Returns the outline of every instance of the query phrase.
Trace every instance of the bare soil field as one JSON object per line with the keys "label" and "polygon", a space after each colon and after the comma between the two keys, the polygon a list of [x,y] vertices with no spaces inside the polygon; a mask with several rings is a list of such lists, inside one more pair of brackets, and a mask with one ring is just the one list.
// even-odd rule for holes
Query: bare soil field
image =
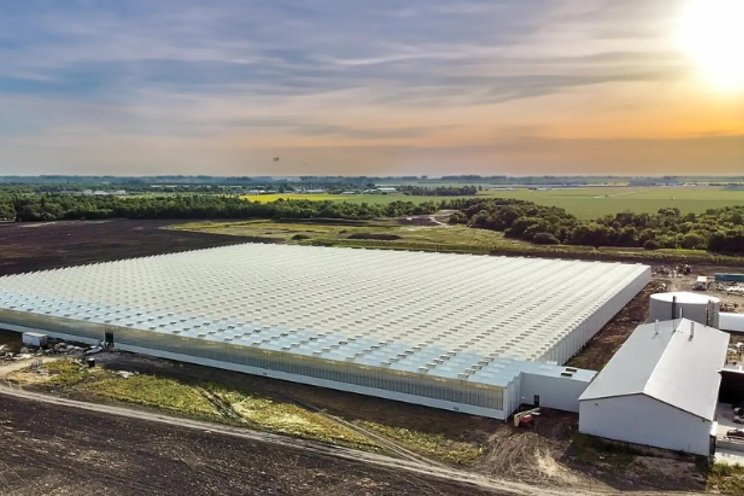
{"label": "bare soil field", "polygon": [[250,239],[241,237],[161,229],[174,221],[154,221],[112,220],[83,222],[73,221],[42,223],[0,223],[0,275],[104,261],[227,245],[250,241]]}
{"label": "bare soil field", "polygon": [[213,433],[109,416],[101,414],[4,397],[0,403],[0,444],[3,454],[0,460],[0,494],[8,496],[69,495],[79,496],[98,495],[296,495],[411,495],[420,494],[463,495],[493,494],[427,477],[385,469],[286,448],[279,449],[260,443]]}

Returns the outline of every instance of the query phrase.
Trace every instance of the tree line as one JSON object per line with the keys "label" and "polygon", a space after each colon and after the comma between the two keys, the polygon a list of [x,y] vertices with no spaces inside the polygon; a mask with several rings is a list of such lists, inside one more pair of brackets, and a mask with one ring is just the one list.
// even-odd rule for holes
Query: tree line
{"label": "tree line", "polygon": [[366,219],[430,214],[437,211],[438,206],[431,202],[418,203],[397,201],[386,204],[377,204],[298,200],[279,200],[268,203],[250,202],[235,196],[192,194],[165,196],[120,197],[112,196],[92,196],[61,194],[42,194],[0,198],[0,217],[8,220],[27,221],[87,220],[114,218],[143,219],[299,219],[303,218]]}
{"label": "tree line", "polygon": [[564,244],[594,246],[642,247],[650,250],[664,248],[705,249],[716,252],[744,253],[744,206],[708,210],[703,213],[681,214],[677,208],[664,208],[655,213],[623,212],[590,220],[579,219],[559,207],[540,205],[523,200],[488,198],[456,198],[425,202],[395,201],[385,204],[354,203],[331,201],[281,200],[268,203],[250,202],[236,196],[196,194],[130,197],[73,195],[67,194],[25,194],[0,192],[0,220],[33,221],[84,220],[115,218],[142,219],[354,219],[360,220],[430,214],[442,209],[454,210],[450,223],[503,232],[507,237],[542,244]]}
{"label": "tree line", "polygon": [[450,206],[458,211],[450,217],[450,222],[465,224],[471,227],[501,231],[508,237],[543,244],[568,244],[590,246],[642,247],[650,250],[664,248],[704,249],[717,252],[744,253],[744,206],[710,209],[701,214],[690,213],[682,215],[678,208],[664,208],[655,213],[641,213],[623,212],[587,221],[578,219],[561,208],[534,204],[526,201],[506,199],[468,199],[451,201]]}

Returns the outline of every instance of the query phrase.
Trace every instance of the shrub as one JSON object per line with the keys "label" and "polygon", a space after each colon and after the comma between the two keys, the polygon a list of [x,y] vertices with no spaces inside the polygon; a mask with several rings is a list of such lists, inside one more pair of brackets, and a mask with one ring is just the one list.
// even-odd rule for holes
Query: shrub
{"label": "shrub", "polygon": [[382,233],[354,233],[347,238],[351,239],[374,240],[379,240],[390,241],[402,239],[400,236],[394,234]]}
{"label": "shrub", "polygon": [[546,245],[555,245],[560,244],[560,240],[552,234],[544,232],[537,232],[533,237],[532,241],[537,244]]}
{"label": "shrub", "polygon": [[644,249],[649,250],[656,250],[660,248],[659,243],[655,240],[653,239],[649,239],[644,242],[643,247]]}
{"label": "shrub", "polygon": [[467,217],[464,213],[460,211],[456,211],[449,217],[448,222],[450,224],[463,224],[467,223]]}

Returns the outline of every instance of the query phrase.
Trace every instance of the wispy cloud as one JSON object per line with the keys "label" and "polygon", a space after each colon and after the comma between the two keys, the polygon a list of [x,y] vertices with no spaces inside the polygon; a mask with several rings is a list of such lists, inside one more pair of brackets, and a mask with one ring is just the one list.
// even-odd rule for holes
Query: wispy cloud
{"label": "wispy cloud", "polygon": [[[192,0],[124,0],[120,2],[26,0],[0,4],[0,142],[6,158],[0,165],[0,173],[32,166],[36,171],[75,170],[77,160],[58,161],[60,146],[98,160],[106,171],[126,173],[131,164],[106,153],[105,143],[127,143],[152,152],[138,157],[157,168],[178,171],[182,139],[205,155],[216,154],[226,170],[239,161],[241,167],[264,148],[297,150],[390,147],[466,149],[474,144],[486,145],[505,128],[510,140],[602,137],[642,139],[644,127],[630,125],[632,111],[649,110],[648,127],[658,134],[659,117],[666,111],[679,122],[679,109],[668,107],[669,99],[689,94],[689,64],[670,41],[675,14],[684,0],[571,0],[471,0],[454,2],[445,0],[319,0],[311,2],[218,0],[207,2]],[[696,133],[702,135],[742,115],[721,117],[722,108],[700,118]],[[316,174],[348,162],[346,155],[329,153],[322,164],[315,161]],[[696,131],[669,126],[669,138]],[[648,94],[669,88],[656,103],[649,104]],[[494,166],[493,158],[482,155],[479,170]],[[538,130],[538,136],[513,134],[520,129]],[[380,156],[400,165],[398,152]],[[702,108],[695,105],[687,117]],[[29,154],[32,143],[40,148]]]}

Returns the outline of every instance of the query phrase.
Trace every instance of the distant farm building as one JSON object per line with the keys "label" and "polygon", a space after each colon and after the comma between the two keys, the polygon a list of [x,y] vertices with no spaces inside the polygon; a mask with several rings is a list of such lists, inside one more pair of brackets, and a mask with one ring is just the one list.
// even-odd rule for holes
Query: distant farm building
{"label": "distant farm building", "polygon": [[525,403],[578,412],[578,399],[596,373],[562,366],[650,281],[650,268],[645,265],[483,256],[251,244],[240,245],[0,277],[0,327],[21,332],[41,332],[53,337],[94,344],[104,341],[122,350],[445,409],[504,419]]}

